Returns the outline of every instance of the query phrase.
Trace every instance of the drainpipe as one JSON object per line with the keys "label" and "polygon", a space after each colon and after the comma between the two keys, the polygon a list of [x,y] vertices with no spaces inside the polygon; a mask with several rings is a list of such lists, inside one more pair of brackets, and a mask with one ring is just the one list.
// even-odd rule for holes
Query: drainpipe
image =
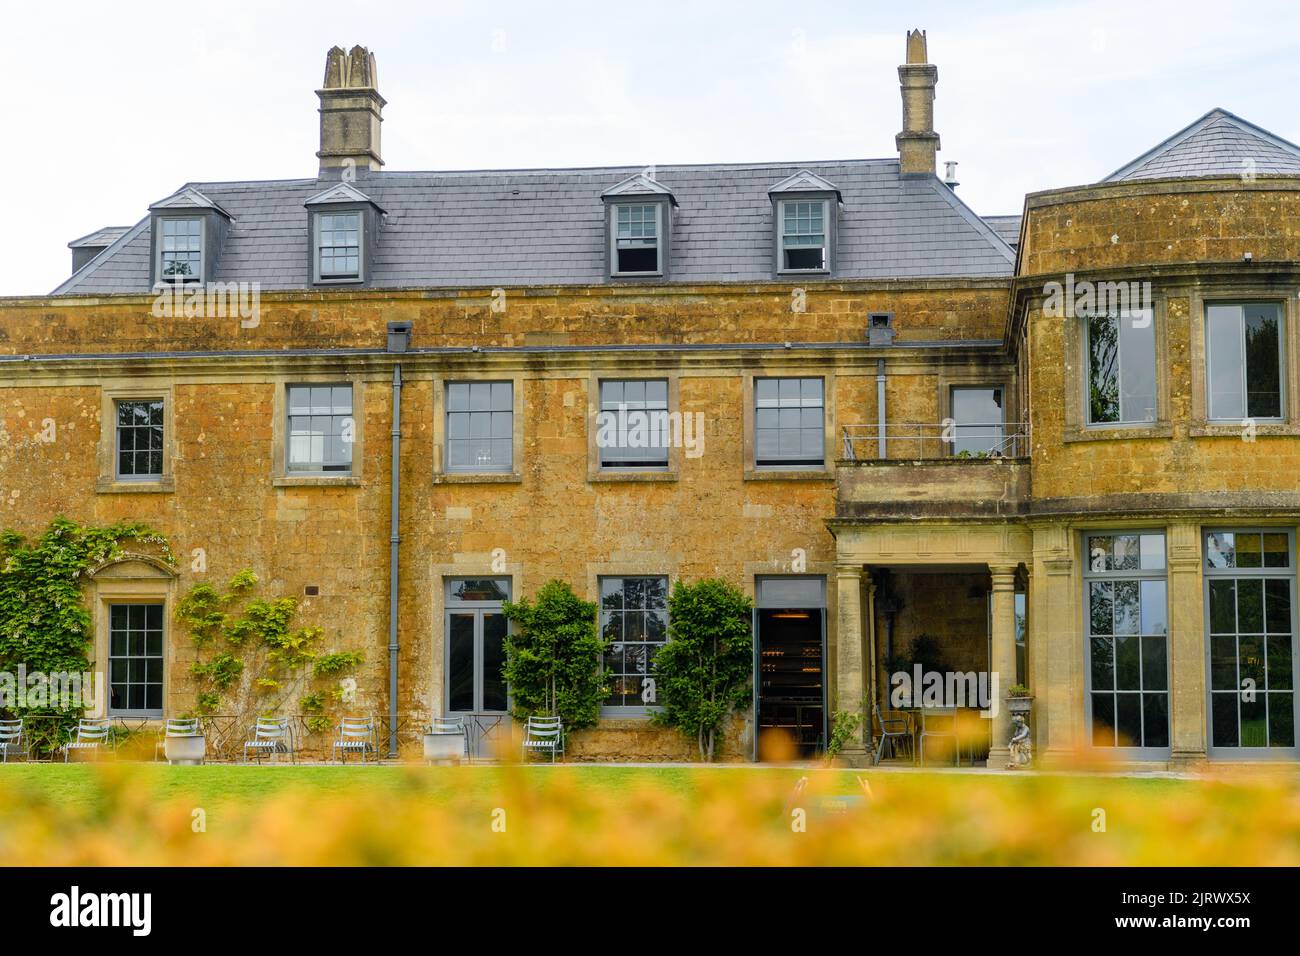
{"label": "drainpipe", "polygon": [[[398,673],[399,655],[398,622],[400,520],[400,459],[402,374],[400,361],[393,366],[391,430],[390,523],[389,642],[389,758],[396,758],[398,754]],[[391,353],[403,353],[407,351],[412,326],[410,322],[389,322],[388,327],[387,351]]]}
{"label": "drainpipe", "polygon": [[882,460],[886,458],[886,384],[885,361],[883,358],[877,360],[877,374],[876,378],[877,388],[878,430],[878,448],[877,452],[878,458]]}

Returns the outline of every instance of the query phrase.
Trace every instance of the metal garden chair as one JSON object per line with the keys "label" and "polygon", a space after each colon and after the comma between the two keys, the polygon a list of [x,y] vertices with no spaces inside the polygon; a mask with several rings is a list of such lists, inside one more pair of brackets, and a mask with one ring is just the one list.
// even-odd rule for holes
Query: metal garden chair
{"label": "metal garden chair", "polygon": [[[426,738],[434,738],[426,741],[424,752],[426,763],[432,764],[435,760],[458,759],[461,755],[468,763],[471,759],[468,729],[463,716],[433,718],[426,732]],[[458,755],[453,757],[453,751]]]}
{"label": "metal garden chair", "polygon": [[925,747],[927,739],[936,740],[951,740],[954,765],[960,765],[960,739],[958,731],[958,713],[956,707],[939,707],[937,708],[922,708],[921,713],[921,726],[919,760],[922,766],[925,762]]}
{"label": "metal garden chair", "polygon": [[198,717],[193,718],[168,718],[163,727],[159,729],[155,745],[155,761],[157,761],[164,752],[166,738],[172,736],[192,736],[202,733]]}
{"label": "metal garden chair", "polygon": [[296,763],[296,751],[290,718],[278,717],[258,717],[254,726],[251,738],[244,743],[244,762],[247,763],[250,750],[255,754],[260,764],[263,754],[288,754],[292,763]]}
{"label": "metal garden chair", "polygon": [[377,762],[378,756],[375,740],[375,725],[373,717],[345,717],[341,718],[337,729],[338,737],[333,743],[333,751],[339,758],[341,763],[345,763],[348,753],[358,753],[364,763],[368,754]]}
{"label": "metal garden chair", "polygon": [[65,763],[69,762],[70,752],[77,751],[93,752],[97,760],[105,743],[111,745],[111,736],[112,730],[110,722],[107,718],[84,718],[79,721],[75,738],[62,746]]}
{"label": "metal garden chair", "polygon": [[560,717],[543,717],[529,716],[526,723],[523,744],[523,754],[525,759],[533,752],[549,753],[554,763],[557,752],[562,755],[565,751],[564,736]]}
{"label": "metal garden chair", "polygon": [[883,756],[884,750],[888,747],[891,757],[898,757],[898,744],[905,743],[910,757],[915,761],[915,739],[911,721],[907,714],[896,713],[888,717],[884,715],[877,704],[873,703],[872,709],[875,720],[879,728],[878,740],[873,757],[873,763],[878,766]]}
{"label": "metal garden chair", "polygon": [[7,762],[8,756],[12,753],[27,756],[25,747],[23,719],[14,719],[0,720],[0,762]]}

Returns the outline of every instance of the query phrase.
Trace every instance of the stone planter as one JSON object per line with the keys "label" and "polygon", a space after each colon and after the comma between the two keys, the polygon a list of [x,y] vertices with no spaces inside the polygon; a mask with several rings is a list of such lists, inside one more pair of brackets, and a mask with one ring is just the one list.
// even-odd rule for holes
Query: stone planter
{"label": "stone planter", "polygon": [[1027,717],[1031,713],[1033,697],[1010,697],[1006,698],[1007,712],[1012,715],[1019,714]]}
{"label": "stone planter", "polygon": [[458,733],[426,733],[423,738],[423,749],[425,762],[459,762],[465,757],[465,735]]}
{"label": "stone planter", "polygon": [[205,758],[206,748],[206,742],[205,735],[168,736],[164,738],[164,754],[169,764],[196,765],[201,764]]}

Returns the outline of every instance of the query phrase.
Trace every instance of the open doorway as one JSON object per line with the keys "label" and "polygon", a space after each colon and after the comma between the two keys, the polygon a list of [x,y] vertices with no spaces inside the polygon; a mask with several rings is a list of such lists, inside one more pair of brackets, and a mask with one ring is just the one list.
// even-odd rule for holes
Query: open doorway
{"label": "open doorway", "polygon": [[795,759],[811,759],[826,748],[825,647],[825,585],[822,577],[762,577],[757,580],[756,639],[756,741],[770,734],[781,734],[792,745]]}

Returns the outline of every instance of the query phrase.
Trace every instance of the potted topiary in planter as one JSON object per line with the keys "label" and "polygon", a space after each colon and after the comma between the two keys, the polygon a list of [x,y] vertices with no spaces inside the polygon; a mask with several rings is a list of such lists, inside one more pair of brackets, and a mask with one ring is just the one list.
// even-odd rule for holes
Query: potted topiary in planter
{"label": "potted topiary in planter", "polygon": [[1033,697],[1028,688],[1021,684],[1015,684],[1008,688],[1006,698],[1008,712],[1013,715],[1027,715],[1031,712]]}

